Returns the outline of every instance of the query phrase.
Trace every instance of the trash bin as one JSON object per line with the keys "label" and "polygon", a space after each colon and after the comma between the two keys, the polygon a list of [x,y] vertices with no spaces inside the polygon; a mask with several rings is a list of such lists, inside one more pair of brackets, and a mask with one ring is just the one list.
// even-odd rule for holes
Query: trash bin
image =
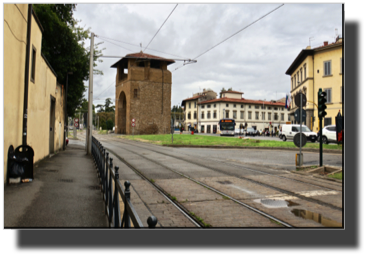
{"label": "trash bin", "polygon": [[33,163],[34,151],[30,146],[26,145],[21,145],[14,150],[13,145],[11,145],[8,150],[8,178],[19,178],[22,180],[26,179],[31,180],[33,179]]}

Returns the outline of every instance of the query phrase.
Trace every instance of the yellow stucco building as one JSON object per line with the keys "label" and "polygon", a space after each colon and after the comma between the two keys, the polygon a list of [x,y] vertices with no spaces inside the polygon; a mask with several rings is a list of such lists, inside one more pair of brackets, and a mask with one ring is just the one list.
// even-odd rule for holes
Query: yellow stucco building
{"label": "yellow stucco building", "polygon": [[307,113],[306,120],[302,122],[315,132],[319,131],[319,123],[317,106],[318,92],[320,88],[327,93],[327,98],[326,109],[327,115],[323,121],[322,127],[335,124],[335,118],[339,111],[343,116],[343,80],[342,76],[343,72],[343,47],[342,38],[338,36],[335,42],[331,43],[325,42],[322,46],[311,49],[309,45],[304,51],[303,49],[285,73],[290,76],[291,82],[291,88],[290,93],[292,98],[291,105],[289,112],[293,123],[297,123],[294,119],[293,115],[297,107],[295,103],[295,97],[299,92],[303,92],[306,96],[308,105],[304,108]]}
{"label": "yellow stucco building", "polygon": [[[28,87],[27,126],[27,144],[33,148],[34,152],[34,163],[58,151],[63,148],[64,138],[64,88],[57,83],[56,75],[52,68],[41,52],[43,29],[38,20],[36,14],[32,11],[31,21],[30,44],[30,53]],[[4,4],[4,154],[4,182],[6,182],[8,157],[8,150],[11,145],[15,148],[22,145],[23,133],[24,100],[25,86],[25,72],[26,54],[28,15],[28,4]]]}

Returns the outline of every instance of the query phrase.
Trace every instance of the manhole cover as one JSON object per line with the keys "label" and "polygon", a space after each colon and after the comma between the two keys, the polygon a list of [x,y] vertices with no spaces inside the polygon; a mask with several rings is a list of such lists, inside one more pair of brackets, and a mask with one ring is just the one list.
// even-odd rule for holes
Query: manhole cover
{"label": "manhole cover", "polygon": [[62,182],[73,182],[73,179],[60,179],[57,181]]}
{"label": "manhole cover", "polygon": [[284,207],[288,207],[288,202],[287,202],[284,200],[279,200],[267,199],[263,199],[262,198],[261,203],[267,206],[277,208]]}

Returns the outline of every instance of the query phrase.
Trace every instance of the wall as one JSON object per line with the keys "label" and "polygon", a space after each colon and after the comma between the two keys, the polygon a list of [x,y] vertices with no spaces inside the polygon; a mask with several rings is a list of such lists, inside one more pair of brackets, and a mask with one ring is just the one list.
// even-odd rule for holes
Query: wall
{"label": "wall", "polygon": [[[171,98],[171,72],[167,70],[167,65],[162,63],[161,69],[150,68],[147,64],[147,67],[136,67],[134,59],[128,59],[128,73],[127,77],[123,77],[117,76],[116,97],[115,133],[138,134],[148,134],[153,125],[157,125],[159,134],[170,133]],[[125,132],[121,124],[120,118],[124,118],[124,114],[120,116],[118,108],[119,108],[120,96],[123,91],[126,98],[126,123]],[[130,120],[134,118],[136,121],[136,125],[133,129]],[[134,89],[137,89],[137,97],[134,96]]]}
{"label": "wall", "polygon": [[[64,140],[64,94],[61,87],[57,85],[55,74],[50,68],[44,59],[41,54],[41,47],[42,33],[34,17],[32,15],[30,57],[28,103],[27,138],[27,144],[33,148],[34,152],[34,163],[46,157],[50,154],[49,150],[50,135],[49,131],[50,127],[50,106],[51,96],[55,98],[56,102],[55,107],[55,122],[54,149],[57,151],[62,148]],[[22,144],[23,109],[24,95],[24,76],[25,68],[27,25],[27,18],[28,4],[4,4],[4,105],[4,153],[4,183],[6,180],[7,158],[8,149],[11,144],[15,148]],[[31,62],[33,46],[36,50],[35,78],[34,82],[30,80],[31,68]]]}
{"label": "wall", "polygon": [[[332,102],[327,104],[327,110],[326,108],[327,115],[325,118],[332,118],[332,125],[336,124],[335,123],[335,119],[340,109],[341,115],[343,115],[342,106],[341,96],[342,78],[342,73],[340,73],[340,60],[342,57],[342,47],[338,47],[328,50],[318,51],[314,57],[315,74],[314,79],[315,92],[316,98],[318,92],[321,87],[324,92],[324,88],[332,88]],[[331,59],[332,72],[332,76],[323,76],[324,72],[323,62]],[[315,123],[316,131],[318,131],[319,122],[318,121]],[[318,113],[316,109],[315,114],[316,119],[318,119]],[[322,126],[324,127],[324,121]],[[319,73],[316,71],[319,70]]]}
{"label": "wall", "polygon": [[[185,125],[184,129],[186,130],[188,129],[188,125],[191,124],[191,127],[194,127],[195,123],[197,126],[197,123],[199,111],[198,99],[193,99],[195,100],[190,100],[185,102],[185,107],[184,105],[185,111]],[[188,115],[190,113],[191,113],[191,117],[189,120]],[[194,118],[194,114],[196,111],[196,118]],[[191,106],[189,109],[189,104],[191,104]],[[195,104],[196,102],[196,106],[195,108]]]}
{"label": "wall", "polygon": [[242,98],[242,94],[234,93],[230,93],[224,92],[222,95],[222,97],[233,98],[237,99],[241,99]]}
{"label": "wall", "polygon": [[[211,107],[207,108],[208,103],[204,104],[206,108],[201,108],[202,104],[199,104],[200,111],[199,120],[199,131],[201,131],[201,125],[205,126],[204,132],[206,132],[207,125],[211,125],[218,124],[223,115],[223,109],[230,112],[229,117],[233,119],[233,111],[237,111],[236,128],[240,128],[240,124],[248,123],[248,127],[257,126],[257,129],[263,129],[268,126],[271,121],[273,126],[284,124],[288,121],[288,112],[281,103],[278,104],[268,105],[272,107],[272,109],[268,110],[266,105],[266,110],[261,109],[262,105],[258,104],[246,103],[235,103],[236,107],[234,109],[234,103],[224,102],[219,102],[217,103],[210,103]],[[207,120],[207,112],[211,110],[211,118]],[[272,120],[268,120],[268,112],[272,113]],[[274,121],[274,113],[278,113],[278,120]],[[217,113],[217,117],[213,119],[213,113],[216,109]],[[240,119],[240,112],[244,112],[244,118]],[[205,119],[201,119],[201,114],[203,111],[205,115]],[[259,112],[259,120],[256,120],[256,112]],[[265,112],[265,120],[262,120],[262,112]],[[252,112],[251,120],[248,117],[248,112]],[[281,120],[281,114],[284,114],[284,121]],[[273,110],[274,106],[278,108],[278,110]],[[230,107],[225,107],[227,103]],[[254,108],[258,105],[258,109]],[[214,104],[217,106],[214,109]],[[243,108],[240,106],[243,105]],[[251,108],[248,107],[251,106]]]}

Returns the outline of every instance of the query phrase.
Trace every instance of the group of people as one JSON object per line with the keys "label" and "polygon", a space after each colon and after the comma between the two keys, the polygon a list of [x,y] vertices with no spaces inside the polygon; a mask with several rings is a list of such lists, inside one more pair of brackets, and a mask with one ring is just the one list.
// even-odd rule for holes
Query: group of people
{"label": "group of people", "polygon": [[266,136],[272,136],[272,137],[276,136],[281,132],[279,131],[274,131],[274,129],[271,129],[271,133],[269,130],[264,129],[263,131],[262,129],[261,135]]}

